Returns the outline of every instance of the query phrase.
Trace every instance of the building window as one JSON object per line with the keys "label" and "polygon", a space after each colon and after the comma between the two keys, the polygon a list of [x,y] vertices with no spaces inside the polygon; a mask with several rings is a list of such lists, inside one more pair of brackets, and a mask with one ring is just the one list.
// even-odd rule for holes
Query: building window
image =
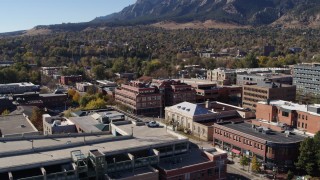
{"label": "building window", "polygon": [[304,119],[304,115],[302,115],[302,119]]}
{"label": "building window", "polygon": [[299,120],[301,118],[301,114],[299,114],[298,116]]}
{"label": "building window", "polygon": [[282,111],[282,116],[289,117],[289,113],[287,112]]}
{"label": "building window", "polygon": [[298,122],[298,127],[300,127],[300,122]]}
{"label": "building window", "polygon": [[307,129],[307,124],[305,124],[305,129]]}
{"label": "building window", "polygon": [[208,169],[207,172],[208,176],[213,176],[213,170],[212,169]]}
{"label": "building window", "polygon": [[302,123],[302,128],[304,128],[304,123]]}
{"label": "building window", "polygon": [[306,114],[306,120],[308,120],[308,116]]}

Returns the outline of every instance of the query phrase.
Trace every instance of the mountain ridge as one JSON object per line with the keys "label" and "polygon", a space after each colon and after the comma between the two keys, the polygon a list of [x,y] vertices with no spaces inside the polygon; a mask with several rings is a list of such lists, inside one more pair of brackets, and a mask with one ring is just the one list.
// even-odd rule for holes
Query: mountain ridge
{"label": "mountain ridge", "polygon": [[319,21],[319,18],[309,18],[311,17],[320,15],[320,1],[314,0],[232,0],[139,0],[134,4],[126,7],[120,12],[109,15],[96,18],[92,22],[126,23],[131,22],[138,24],[149,24],[164,21],[172,21],[180,23],[195,21],[201,21],[212,20],[227,23],[235,23],[241,25],[248,25],[255,26],[270,25],[273,23],[278,25],[284,24],[293,20],[306,24],[306,22],[312,23],[315,21]]}

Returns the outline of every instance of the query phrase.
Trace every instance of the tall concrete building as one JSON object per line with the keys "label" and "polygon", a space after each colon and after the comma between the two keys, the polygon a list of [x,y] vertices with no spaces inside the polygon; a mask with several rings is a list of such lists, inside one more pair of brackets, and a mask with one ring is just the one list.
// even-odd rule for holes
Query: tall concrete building
{"label": "tall concrete building", "polygon": [[298,90],[305,94],[310,94],[308,93],[315,94],[319,94],[320,92],[320,63],[304,63],[302,64],[298,64],[294,66],[293,79],[293,84],[296,85],[297,89]]}
{"label": "tall concrete building", "polygon": [[296,86],[291,85],[279,84],[272,82],[262,82],[255,85],[243,85],[243,91],[242,102],[243,108],[248,108],[254,110],[256,109],[256,103],[260,101],[275,100],[279,100],[294,101],[296,96]]}

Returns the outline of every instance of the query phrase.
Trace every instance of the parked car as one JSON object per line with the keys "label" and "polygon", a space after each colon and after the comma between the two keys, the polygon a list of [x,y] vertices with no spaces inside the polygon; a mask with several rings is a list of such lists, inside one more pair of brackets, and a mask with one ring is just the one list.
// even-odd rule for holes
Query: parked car
{"label": "parked car", "polygon": [[158,123],[155,121],[151,121],[147,123],[148,127],[159,127],[159,123]]}

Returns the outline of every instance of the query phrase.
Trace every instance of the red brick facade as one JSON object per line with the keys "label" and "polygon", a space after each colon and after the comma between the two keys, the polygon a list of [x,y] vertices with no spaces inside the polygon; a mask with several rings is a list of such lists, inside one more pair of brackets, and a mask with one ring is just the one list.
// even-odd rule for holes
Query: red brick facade
{"label": "red brick facade", "polygon": [[[218,146],[223,149],[227,151],[231,152],[235,150],[240,152],[240,154],[244,154],[251,157],[255,156],[263,162],[268,163],[277,164],[277,166],[281,166],[286,167],[293,166],[293,162],[298,156],[299,142],[300,144],[301,139],[290,142],[280,143],[281,141],[272,142],[272,141],[261,138],[245,132],[246,131],[250,131],[250,128],[244,131],[239,131],[219,124],[215,124],[214,127],[213,142],[214,146]],[[285,136],[280,138],[286,138]]]}
{"label": "red brick facade", "polygon": [[[226,166],[227,154],[225,153],[217,156],[209,155],[205,153],[203,153],[204,158],[208,158],[209,160],[210,161],[206,162],[189,166],[184,166],[184,167],[171,170],[166,170],[159,168],[159,170],[160,180],[183,180],[196,179],[207,180],[226,179],[227,172],[226,171]],[[216,166],[218,165],[217,161],[221,162],[220,161],[224,162],[222,166]]]}
{"label": "red brick facade", "polygon": [[272,122],[277,122],[284,123],[294,128],[310,133],[315,134],[319,131],[320,131],[320,115],[318,115],[314,113],[301,111],[297,108],[296,110],[286,110],[280,107],[273,105],[269,105],[265,103],[257,103],[256,116],[257,119],[270,120],[269,116],[271,117]]}
{"label": "red brick facade", "polygon": [[61,76],[60,79],[60,84],[65,85],[75,84],[77,82],[81,82],[83,81],[83,77],[80,75],[76,75],[74,76]]}
{"label": "red brick facade", "polygon": [[116,101],[121,103],[128,107],[132,110],[132,113],[134,113],[138,115],[159,115],[161,110],[162,104],[162,97],[160,93],[158,93],[156,88],[154,87],[145,87],[145,85],[141,83],[137,82],[133,82],[125,86],[124,83],[119,89],[118,87],[115,91],[115,99]]}

